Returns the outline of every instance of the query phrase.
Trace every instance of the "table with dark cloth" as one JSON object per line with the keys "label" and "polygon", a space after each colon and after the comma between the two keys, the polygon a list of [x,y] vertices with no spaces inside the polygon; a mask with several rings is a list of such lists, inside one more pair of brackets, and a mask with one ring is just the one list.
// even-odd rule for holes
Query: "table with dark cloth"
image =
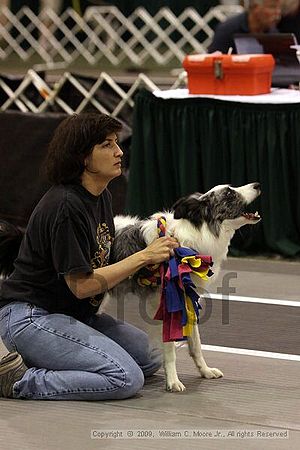
{"label": "table with dark cloth", "polygon": [[246,254],[268,252],[291,256],[300,255],[300,103],[266,104],[247,103],[192,96],[180,99],[168,99],[158,98],[146,90],[141,90],[135,98],[135,102],[127,206],[127,212],[144,217],[163,208],[170,208],[179,197],[197,191],[204,192],[218,184],[228,183],[237,186],[256,181],[261,182],[262,194],[251,210],[258,210],[264,219],[256,227],[244,227],[236,235],[233,242],[232,251]]}

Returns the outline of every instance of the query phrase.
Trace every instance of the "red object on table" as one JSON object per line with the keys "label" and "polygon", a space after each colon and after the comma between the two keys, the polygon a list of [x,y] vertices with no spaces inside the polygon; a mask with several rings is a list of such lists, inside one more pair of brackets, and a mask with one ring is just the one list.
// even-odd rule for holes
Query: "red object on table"
{"label": "red object on table", "polygon": [[271,88],[272,73],[275,63],[272,54],[260,54],[234,55],[213,53],[209,54],[190,55],[186,56],[183,62],[183,66],[187,72],[188,76],[188,87],[190,94],[236,95],[256,95],[269,93]]}

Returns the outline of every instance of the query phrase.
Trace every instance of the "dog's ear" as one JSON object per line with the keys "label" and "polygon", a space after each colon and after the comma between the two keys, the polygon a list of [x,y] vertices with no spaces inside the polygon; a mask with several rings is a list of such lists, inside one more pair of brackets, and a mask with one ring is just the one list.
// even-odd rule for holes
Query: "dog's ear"
{"label": "dog's ear", "polygon": [[203,214],[205,206],[205,199],[204,201],[200,198],[201,194],[196,193],[191,196],[184,197],[180,199],[173,205],[174,215],[174,219],[184,219],[188,220],[197,226],[202,225],[204,217]]}
{"label": "dog's ear", "polygon": [[176,219],[187,218],[187,217],[189,206],[192,202],[193,204],[193,199],[189,196],[185,196],[176,201],[174,205],[173,204],[172,209],[174,212],[174,218]]}

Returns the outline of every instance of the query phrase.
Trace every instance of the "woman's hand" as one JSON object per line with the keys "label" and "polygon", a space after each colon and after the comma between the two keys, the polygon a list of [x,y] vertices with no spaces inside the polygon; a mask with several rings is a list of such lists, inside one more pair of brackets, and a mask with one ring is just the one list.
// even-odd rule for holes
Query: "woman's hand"
{"label": "woman's hand", "polygon": [[179,245],[178,241],[172,237],[167,236],[158,238],[154,241],[142,251],[147,260],[147,264],[155,264],[160,263],[167,260],[174,255],[173,249],[178,247]]}

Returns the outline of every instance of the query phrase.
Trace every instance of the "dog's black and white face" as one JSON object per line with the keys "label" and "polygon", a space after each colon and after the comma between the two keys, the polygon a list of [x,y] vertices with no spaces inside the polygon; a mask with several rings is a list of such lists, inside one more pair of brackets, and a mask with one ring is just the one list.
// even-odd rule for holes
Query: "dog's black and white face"
{"label": "dog's black and white face", "polygon": [[253,202],[260,194],[260,187],[259,183],[252,183],[236,188],[229,185],[220,185],[213,188],[205,194],[195,193],[186,197],[179,199],[173,207],[175,219],[186,219],[198,229],[205,223],[213,235],[218,238],[222,224],[233,230],[235,230],[246,224],[256,224],[260,219],[258,213],[250,213],[246,212],[247,205]]}

